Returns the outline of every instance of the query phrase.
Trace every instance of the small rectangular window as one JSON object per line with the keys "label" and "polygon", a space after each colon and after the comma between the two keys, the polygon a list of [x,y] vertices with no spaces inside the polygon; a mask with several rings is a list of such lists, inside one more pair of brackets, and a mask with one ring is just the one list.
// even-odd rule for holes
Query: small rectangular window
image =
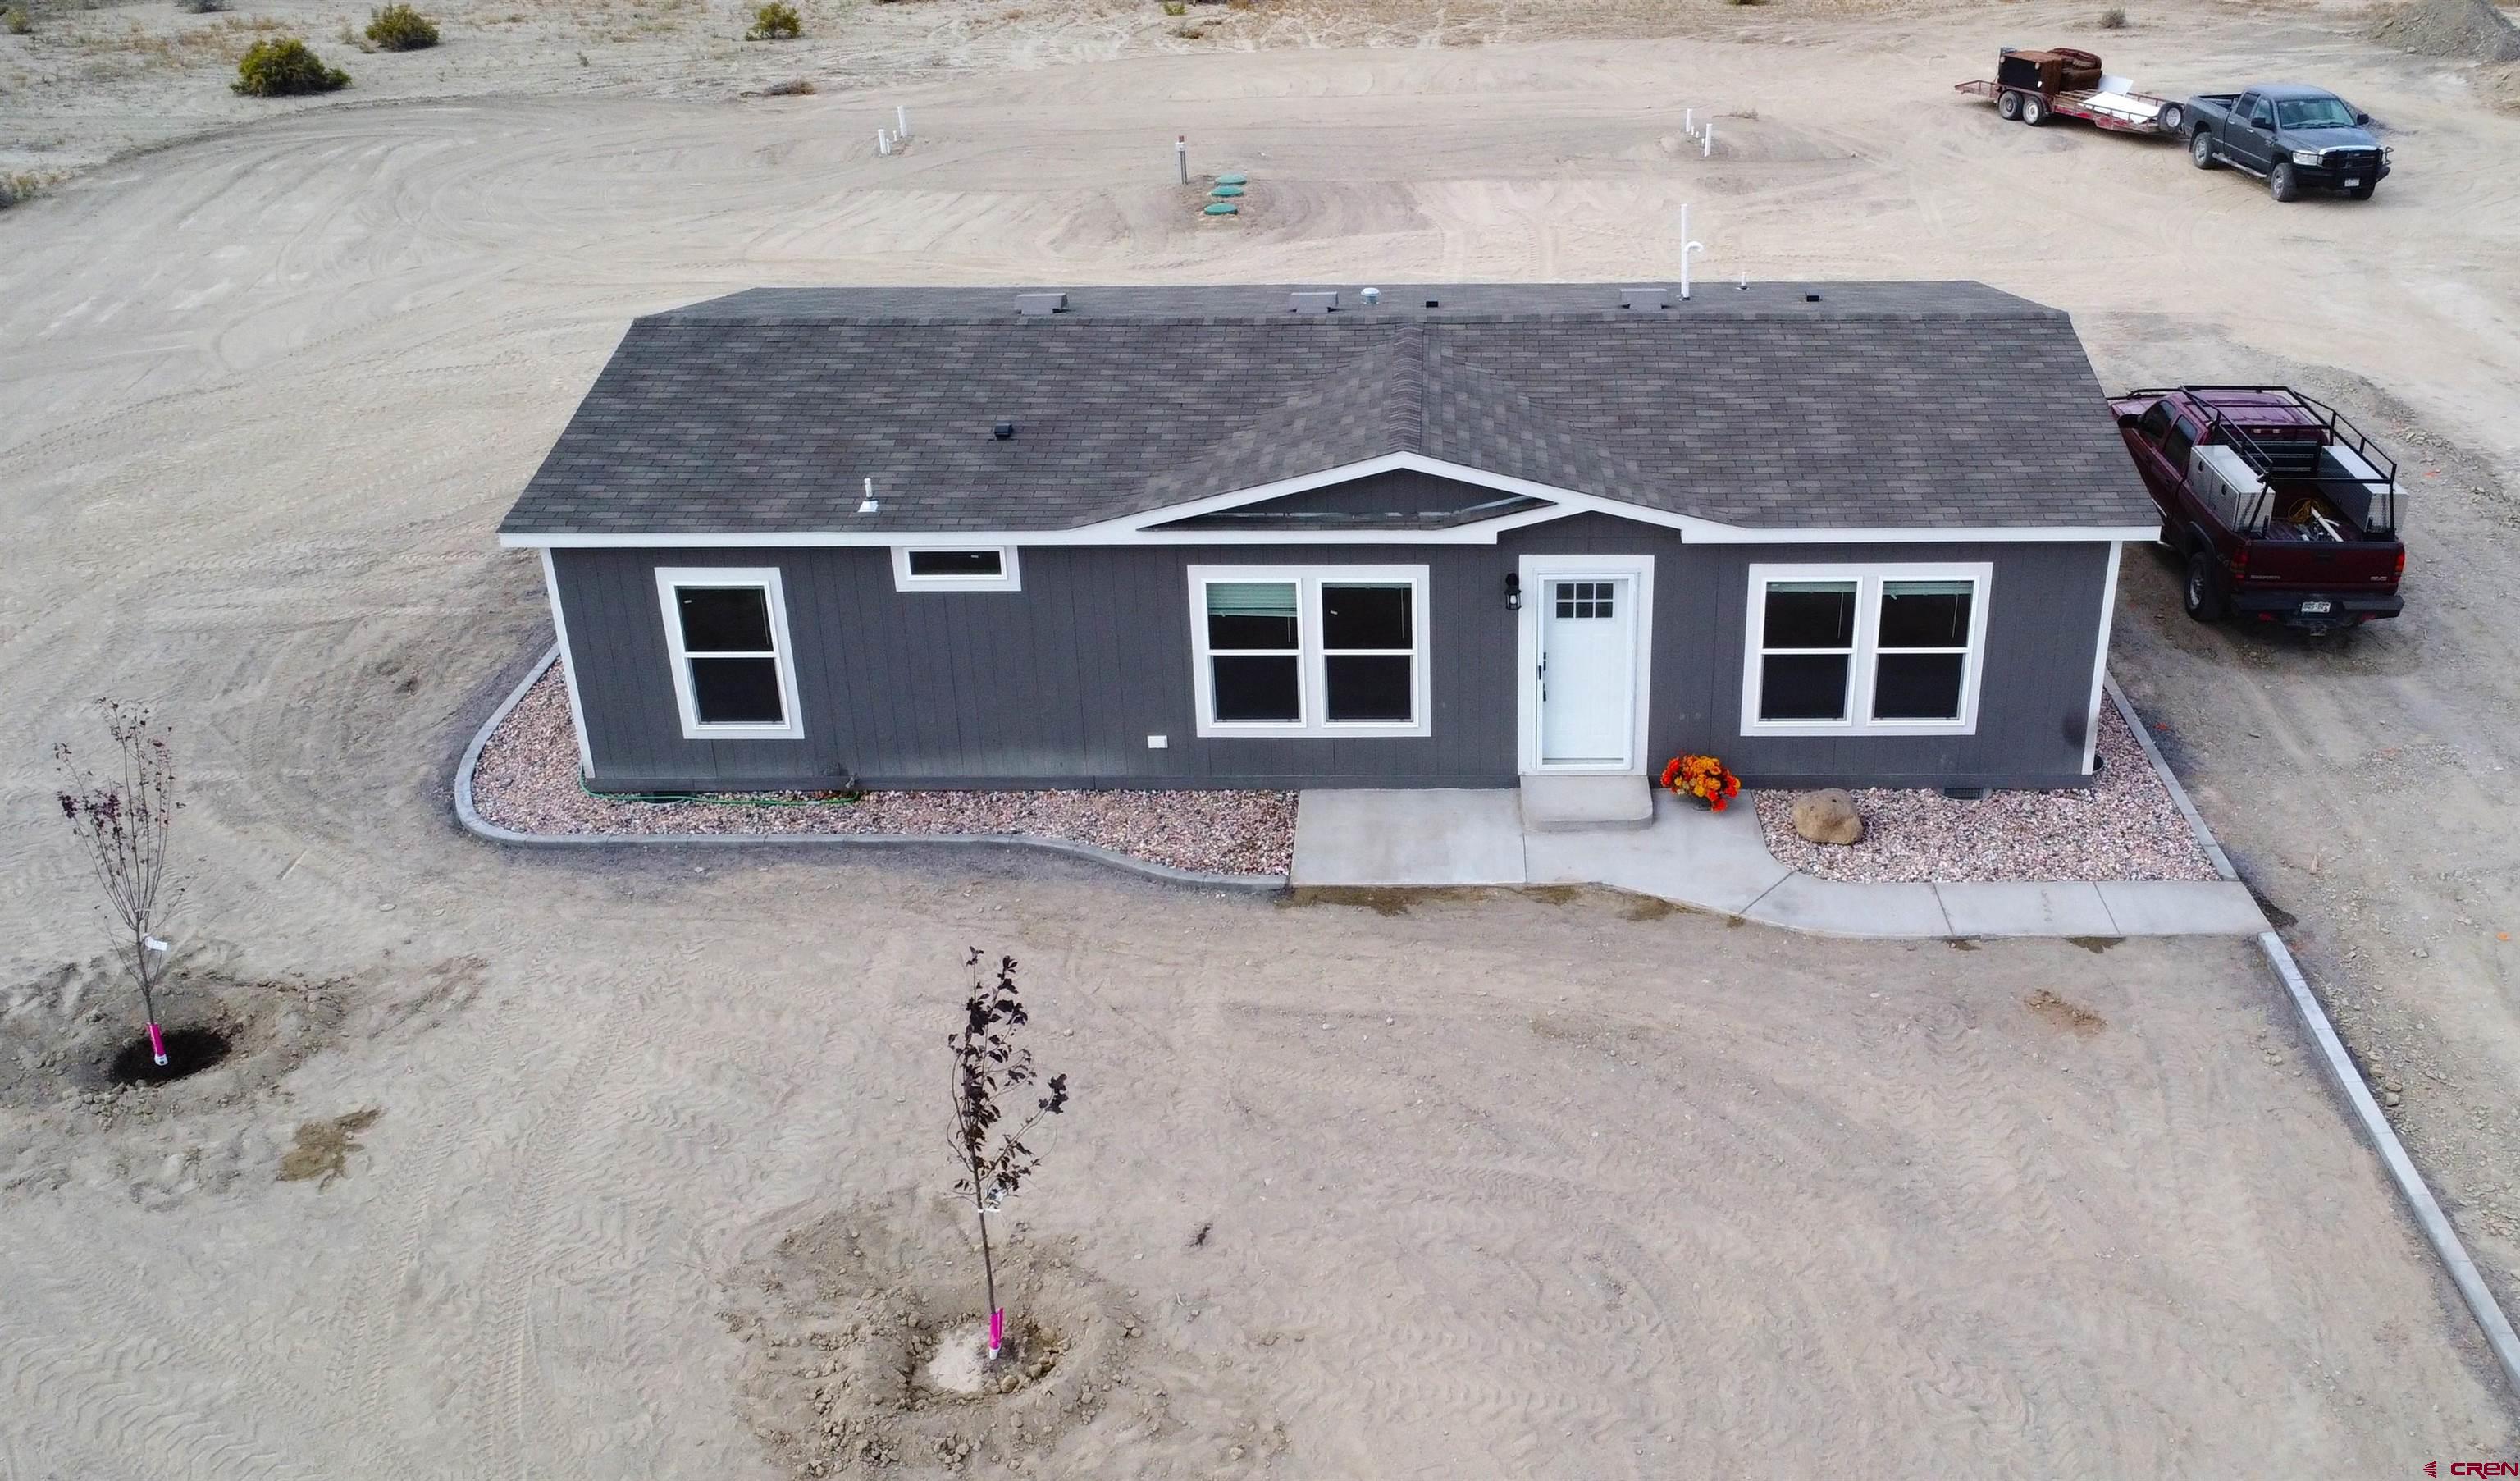
{"label": "small rectangular window", "polygon": [[1206,586],[1206,625],[1212,676],[1214,719],[1228,723],[1299,723],[1301,719],[1298,586],[1290,582],[1212,582]]}
{"label": "small rectangular window", "polygon": [[1325,583],[1321,585],[1328,718],[1332,722],[1410,722],[1413,717],[1413,588],[1405,583]]}
{"label": "small rectangular window", "polygon": [[912,550],[907,554],[909,572],[914,577],[1001,577],[1004,572],[1004,555],[995,549],[971,550]]}
{"label": "small rectangular window", "polygon": [[1882,582],[1871,715],[1878,720],[1957,720],[1960,717],[1975,587],[1969,580]]}
{"label": "small rectangular window", "polygon": [[1777,581],[1766,583],[1759,715],[1762,721],[1841,721],[1848,715],[1847,698],[1854,648],[1857,584],[1853,581]]}
{"label": "small rectangular window", "polygon": [[896,590],[942,592],[1015,591],[1021,590],[1017,550],[1012,546],[965,547],[941,546],[894,546],[892,556]]}
{"label": "small rectangular window", "polygon": [[786,653],[786,620],[776,569],[660,568],[656,573],[676,695],[686,738],[793,739],[802,734],[794,710],[794,688]]}

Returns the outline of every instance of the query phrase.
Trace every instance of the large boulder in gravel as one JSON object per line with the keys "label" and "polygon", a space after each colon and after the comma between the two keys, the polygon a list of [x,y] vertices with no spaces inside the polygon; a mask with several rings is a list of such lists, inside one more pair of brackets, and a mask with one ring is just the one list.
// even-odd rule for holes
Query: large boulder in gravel
{"label": "large boulder in gravel", "polygon": [[1820,844],[1851,845],[1861,842],[1866,834],[1866,825],[1849,792],[1838,787],[1802,793],[1794,800],[1791,819],[1797,833],[1806,840]]}

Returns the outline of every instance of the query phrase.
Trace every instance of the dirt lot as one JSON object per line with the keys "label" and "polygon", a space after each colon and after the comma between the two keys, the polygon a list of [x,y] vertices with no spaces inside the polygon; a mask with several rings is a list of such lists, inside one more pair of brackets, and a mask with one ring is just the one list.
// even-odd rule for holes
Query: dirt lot
{"label": "dirt lot", "polygon": [[[2520,1010],[2513,987],[2511,527],[2520,520],[2514,125],[2441,64],[2369,49],[2319,11],[2181,6],[2101,36],[2085,5],[1972,11],[1516,11],[1507,45],[1058,61],[1091,51],[1193,51],[1137,12],[939,5],[832,13],[866,31],[779,56],[783,74],[845,53],[917,73],[865,94],[747,101],[699,41],[623,40],[578,67],[558,12],[464,30],[437,56],[349,60],[372,103],[388,65],[467,69],[412,91],[592,91],[327,108],[88,169],[0,219],[0,1018],[9,1052],[81,1041],[95,933],[49,805],[43,754],[99,693],[162,700],[197,787],[178,834],[202,866],[178,934],[231,985],[320,983],[321,1013],[221,1003],[253,1051],[185,1088],[0,1112],[0,1475],[748,1475],[811,1457],[814,1373],[781,1356],[818,1335],[795,1282],[860,1281],[850,1322],[940,1321],[952,1294],[932,1044],[969,941],[1032,963],[1050,1057],[1081,1094],[1025,1217],[1026,1260],[1076,1361],[1056,1423],[976,1410],[843,1425],[915,1469],[1025,1462],[1038,1474],[2375,1474],[2511,1446],[2511,1412],[2371,1164],[2304,1067],[2257,966],[2237,948],[1829,946],[1597,901],[1456,900],[1402,917],[1184,896],[1069,871],[698,858],[588,865],[500,855],[452,830],[442,787],[457,748],[542,638],[539,581],[488,534],[632,313],[759,282],[1630,276],[1663,269],[1688,201],[1708,276],[1975,276],[2074,309],[2109,381],[2280,373],[2338,394],[2409,457],[2417,495],[2408,619],[2327,649],[2186,626],[2163,567],[2128,560],[2118,668],[2301,943],[2492,1279],[2514,1292]],[[2254,184],[2134,141],[2008,125],[1947,93],[2008,40],[2081,41],[2166,92],[2280,71],[2335,82],[2390,124],[2404,169],[2372,202],[2274,206]],[[162,69],[0,96],[0,140],[69,164],[239,114],[207,69]],[[1245,220],[1193,222],[1169,182],[1172,134],[1256,178]],[[1680,141],[1681,105],[1728,110],[1712,161]],[[897,101],[916,110],[913,150],[878,161],[870,135]],[[969,35],[932,57],[896,42],[919,25]]]}

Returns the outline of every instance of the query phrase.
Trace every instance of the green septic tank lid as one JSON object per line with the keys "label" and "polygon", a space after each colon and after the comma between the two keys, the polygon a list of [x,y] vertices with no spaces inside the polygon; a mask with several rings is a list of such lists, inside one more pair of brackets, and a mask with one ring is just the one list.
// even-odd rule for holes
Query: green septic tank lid
{"label": "green septic tank lid", "polygon": [[1240,173],[1231,173],[1216,177],[1215,184],[1222,186],[1241,186],[1247,184],[1247,177]]}
{"label": "green septic tank lid", "polygon": [[1210,193],[1212,197],[1226,199],[1242,197],[1246,189],[1240,184],[1219,184]]}
{"label": "green septic tank lid", "polygon": [[1203,214],[1211,216],[1229,216],[1237,214],[1238,208],[1235,204],[1227,202],[1214,202],[1203,207]]}

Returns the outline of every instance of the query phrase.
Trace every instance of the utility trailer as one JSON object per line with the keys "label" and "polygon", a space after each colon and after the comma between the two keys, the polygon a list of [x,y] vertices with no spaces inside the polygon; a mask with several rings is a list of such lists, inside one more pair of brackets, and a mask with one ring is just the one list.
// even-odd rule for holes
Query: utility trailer
{"label": "utility trailer", "polygon": [[2078,118],[2107,130],[2153,135],[2181,135],[2186,120],[2183,104],[2135,91],[2131,80],[2105,73],[2097,54],[2071,48],[2025,50],[2004,47],[2000,54],[1997,77],[1955,84],[1960,94],[1994,99],[2000,116],[2040,127],[2053,115]]}

